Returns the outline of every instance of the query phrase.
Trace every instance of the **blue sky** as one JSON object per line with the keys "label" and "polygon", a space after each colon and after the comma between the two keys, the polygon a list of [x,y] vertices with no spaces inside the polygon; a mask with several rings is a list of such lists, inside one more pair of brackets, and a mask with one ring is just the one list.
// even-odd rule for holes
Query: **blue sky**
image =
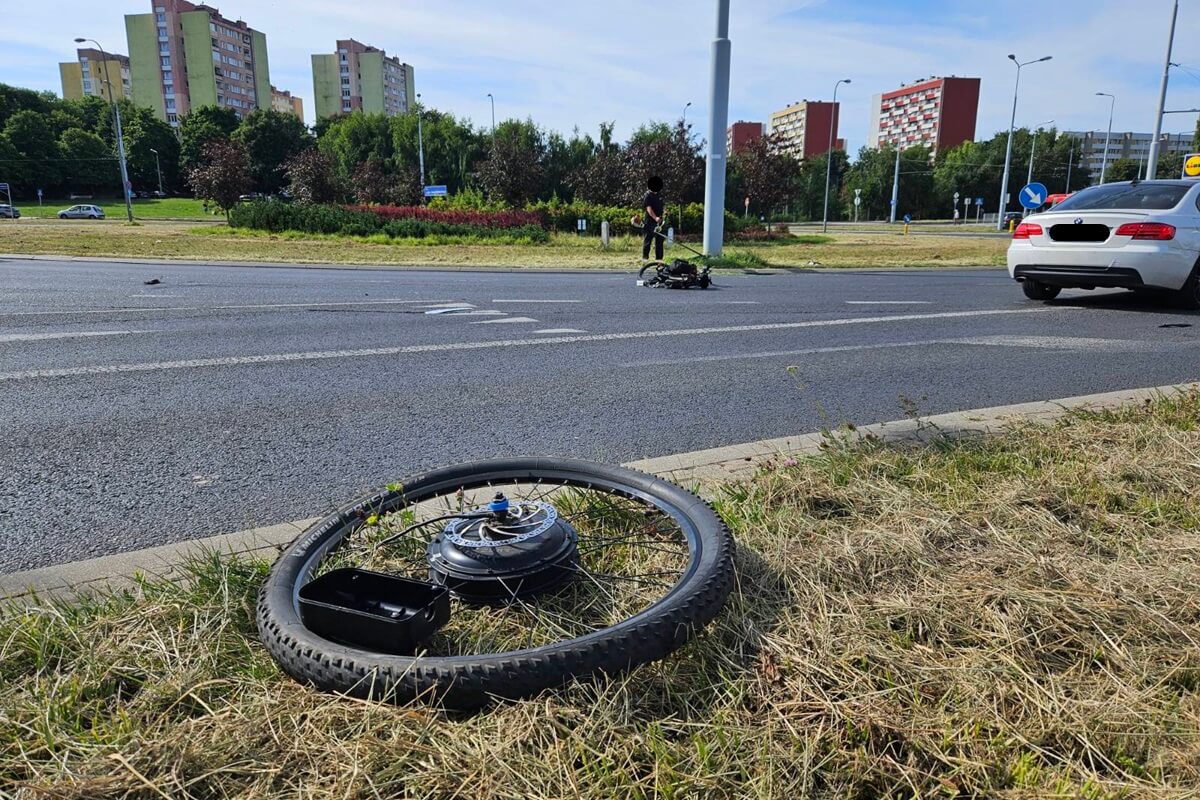
{"label": "blue sky", "polygon": [[[732,0],[733,73],[730,119],[766,120],[771,112],[799,99],[827,99],[838,78],[854,80],[838,92],[843,103],[842,134],[854,151],[866,141],[871,96],[932,74],[982,77],[979,136],[1007,128],[1015,70],[1005,56],[1012,51],[1025,60],[1053,54],[1054,61],[1025,69],[1017,122],[1028,126],[1054,119],[1059,129],[1102,129],[1107,121],[1107,100],[1093,96],[1098,90],[1117,94],[1116,130],[1151,130],[1172,2],[1148,0],[1135,5],[1115,0],[1051,0],[1037,4],[1004,4],[931,0]],[[602,121],[615,121],[622,137],[643,121],[675,119],[691,100],[688,116],[702,134],[706,129],[710,50],[715,20],[715,0],[606,0],[602,3],[519,0],[211,0],[227,17],[242,18],[267,35],[272,82],[303,97],[312,116],[310,53],[332,52],[336,38],[354,38],[380,47],[414,65],[424,102],[489,125],[488,92],[495,93],[498,117],[531,117],[549,128],[595,132]],[[0,82],[59,91],[57,62],[73,57],[75,35],[97,38],[110,50],[126,51],[122,14],[149,12],[153,0],[60,0],[56,3],[10,2],[0,32]],[[1200,107],[1200,43],[1188,34],[1200,19],[1200,12],[1183,4],[1174,59],[1188,69],[1173,72],[1169,108]],[[1190,131],[1197,117],[1183,114],[1167,118],[1169,131]]]}

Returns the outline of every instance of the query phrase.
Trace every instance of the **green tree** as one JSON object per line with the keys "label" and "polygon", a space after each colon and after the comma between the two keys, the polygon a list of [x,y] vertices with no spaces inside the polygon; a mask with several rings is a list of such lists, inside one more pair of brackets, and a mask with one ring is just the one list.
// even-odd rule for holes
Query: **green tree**
{"label": "green tree", "polygon": [[285,185],[286,179],[281,170],[284,164],[301,152],[314,146],[315,140],[302,120],[292,114],[259,109],[246,116],[234,132],[232,138],[244,146],[250,159],[252,177],[258,191],[275,194]]}
{"label": "green tree", "polygon": [[621,204],[625,198],[625,155],[621,146],[613,140],[614,123],[608,122],[600,124],[600,138],[590,159],[577,167],[569,178],[569,184],[575,197],[586,202],[613,206]]}
{"label": "green tree", "polygon": [[[823,215],[827,165],[829,161],[828,154],[824,153],[803,160],[800,171],[795,206],[798,218],[809,220],[821,220]],[[835,150],[832,154],[832,166],[830,184],[830,219],[836,219],[840,216],[837,212],[838,208],[837,197],[840,192],[840,187],[849,166],[848,157],[844,150]]]}
{"label": "green tree", "polygon": [[336,172],[332,157],[316,149],[309,149],[301,152],[292,158],[284,167],[284,173],[288,180],[288,187],[294,201],[303,204],[315,204],[336,202],[342,199],[345,194],[344,181]]}
{"label": "green tree", "polygon": [[[130,180],[135,189],[158,189],[158,167],[161,166],[164,188],[167,192],[178,190],[183,184],[180,168],[180,143],[173,128],[148,109],[130,105],[127,111],[122,108],[122,121]],[[157,163],[155,157],[155,149],[158,153]]]}
{"label": "green tree", "polygon": [[84,192],[110,192],[119,195],[121,183],[118,162],[113,152],[98,134],[78,128],[72,128],[63,133],[58,142],[62,160],[62,176],[65,186],[70,190]]}
{"label": "green tree", "polygon": [[57,140],[47,114],[31,110],[21,110],[9,117],[4,129],[5,137],[17,151],[19,160],[10,173],[10,183],[15,184],[17,191],[27,195],[40,186],[51,192],[60,185],[61,173],[60,153]]}
{"label": "green tree", "polygon": [[1182,153],[1167,152],[1164,150],[1160,155],[1155,176],[1160,179],[1180,179],[1183,173],[1183,165],[1184,157]]}
{"label": "green tree", "polygon": [[9,119],[20,111],[30,111],[40,114],[49,114],[54,105],[59,102],[58,97],[51,92],[38,92],[31,90],[0,83],[0,129],[6,127]]}
{"label": "green tree", "polygon": [[732,160],[733,166],[746,197],[750,197],[752,209],[769,219],[782,208],[786,209],[797,192],[800,173],[800,162],[781,149],[782,139],[778,136],[768,137],[764,136],[735,155]]}
{"label": "green tree", "polygon": [[179,162],[180,170],[186,175],[190,175],[191,171],[203,163],[204,154],[210,142],[229,139],[240,123],[233,109],[211,106],[204,106],[193,110],[180,119],[179,132],[181,145]]}
{"label": "green tree", "polygon": [[546,138],[546,148],[544,158],[545,184],[545,193],[566,200],[573,200],[574,192],[571,177],[593,159],[596,149],[596,142],[588,135],[581,135],[577,127],[569,140],[556,132],[551,132]]}
{"label": "green tree", "polygon": [[319,149],[330,158],[337,173],[345,178],[351,176],[358,165],[371,160],[379,161],[389,173],[394,169],[392,132],[388,117],[383,114],[354,113],[334,119],[318,142]]}
{"label": "green tree", "polygon": [[477,174],[481,185],[490,200],[502,202],[511,207],[521,207],[543,195],[545,174],[543,164],[545,152],[545,141],[541,131],[532,121],[507,120],[498,127],[487,157],[478,165]]}
{"label": "green tree", "polygon": [[1137,179],[1142,167],[1139,163],[1130,158],[1120,158],[1109,163],[1107,169],[1105,178],[1106,182],[1118,182],[1131,181]]}
{"label": "green tree", "polygon": [[645,193],[647,179],[654,174],[662,177],[665,184],[664,192],[672,206],[703,201],[705,163],[702,157],[703,141],[693,138],[691,126],[680,121],[672,128],[663,123],[654,123],[635,132],[625,153],[624,202],[637,206]]}
{"label": "green tree", "polygon": [[216,139],[208,142],[200,158],[200,164],[192,168],[188,176],[188,182],[196,196],[212,202],[226,213],[227,219],[230,210],[236,205],[240,196],[248,192],[252,185],[249,158],[243,145],[231,140]]}
{"label": "green tree", "polygon": [[[425,153],[426,183],[430,185],[446,185],[452,194],[457,194],[470,185],[474,167],[485,155],[486,142],[490,142],[490,135],[486,138],[466,121],[432,108],[422,108],[421,123]],[[415,111],[390,118],[394,166],[399,170],[418,167],[418,115]]]}

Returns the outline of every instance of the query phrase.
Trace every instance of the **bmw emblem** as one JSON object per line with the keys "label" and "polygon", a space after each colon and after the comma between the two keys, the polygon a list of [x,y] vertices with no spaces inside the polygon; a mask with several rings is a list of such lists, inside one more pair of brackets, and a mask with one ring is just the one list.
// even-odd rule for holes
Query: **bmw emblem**
{"label": "bmw emblem", "polygon": [[1074,220],[1074,224],[1079,225],[1083,224],[1084,220],[1081,218],[1077,218]]}

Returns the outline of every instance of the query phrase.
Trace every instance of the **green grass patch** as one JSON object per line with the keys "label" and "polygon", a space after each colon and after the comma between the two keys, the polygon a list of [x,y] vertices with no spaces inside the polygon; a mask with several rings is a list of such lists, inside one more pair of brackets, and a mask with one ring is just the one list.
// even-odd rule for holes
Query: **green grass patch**
{"label": "green grass patch", "polygon": [[739,541],[739,588],[714,626],[679,653],[622,679],[582,684],[464,718],[421,706],[398,708],[323,695],[283,677],[257,641],[253,608],[266,563],[213,557],[191,562],[185,583],[143,580],[131,589],[85,598],[0,606],[0,795],[88,798],[293,796],[302,785],[306,797],[530,798],[695,797],[976,797],[1185,798],[1200,784],[1200,535],[1200,394],[1192,393],[1114,412],[1072,415],[1050,427],[1023,425],[998,437],[903,447],[831,437],[820,456],[783,461],[718,494],[715,505]]}
{"label": "green grass patch", "polygon": [[[166,198],[164,199],[134,199],[133,204],[134,217],[138,219],[223,219],[223,215],[216,216],[204,214],[202,201],[189,198]],[[126,208],[121,198],[98,198],[89,200],[83,199],[72,201],[47,201],[40,209],[37,205],[23,204],[16,205],[24,218],[37,219],[50,219],[55,217],[58,212],[79,204],[95,205],[101,207],[108,219],[126,219]]]}

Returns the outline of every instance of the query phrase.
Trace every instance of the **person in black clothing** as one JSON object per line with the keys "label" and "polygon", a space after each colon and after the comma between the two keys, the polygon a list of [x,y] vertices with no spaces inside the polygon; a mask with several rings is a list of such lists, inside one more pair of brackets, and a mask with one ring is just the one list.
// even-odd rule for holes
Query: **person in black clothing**
{"label": "person in black clothing", "polygon": [[643,220],[644,241],[643,246],[643,260],[649,260],[651,246],[652,242],[655,249],[656,260],[662,261],[664,253],[664,242],[662,237],[656,234],[656,228],[664,221],[664,202],[661,195],[663,184],[662,178],[655,176],[648,179],[648,191],[643,202],[643,209],[645,213]]}

